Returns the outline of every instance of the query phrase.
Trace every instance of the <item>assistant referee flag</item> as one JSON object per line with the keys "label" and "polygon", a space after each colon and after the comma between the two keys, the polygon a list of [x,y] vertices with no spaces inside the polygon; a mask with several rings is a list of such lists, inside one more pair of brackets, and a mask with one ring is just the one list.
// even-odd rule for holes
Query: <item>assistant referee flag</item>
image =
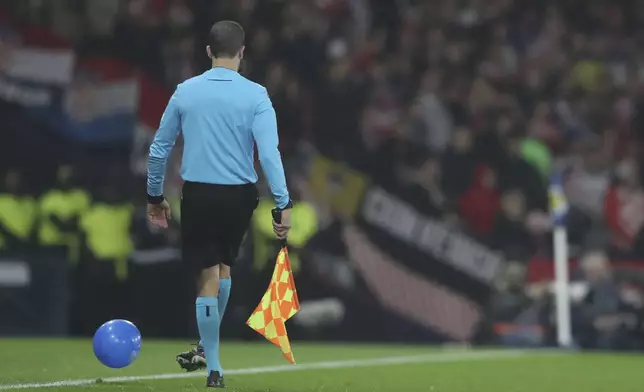
{"label": "assistant referee flag", "polygon": [[265,337],[266,339],[280,348],[285,358],[294,365],[295,361],[285,325],[285,322],[295,315],[300,309],[299,301],[294,281],[293,274],[288,255],[287,247],[283,246],[278,255],[272,277],[268,288],[257,307],[247,321],[247,325]]}

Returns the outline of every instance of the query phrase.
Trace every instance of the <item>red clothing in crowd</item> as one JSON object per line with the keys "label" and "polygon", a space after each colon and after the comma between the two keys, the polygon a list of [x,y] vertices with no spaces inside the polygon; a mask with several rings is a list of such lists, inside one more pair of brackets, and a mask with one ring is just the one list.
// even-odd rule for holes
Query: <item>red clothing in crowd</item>
{"label": "red clothing in crowd", "polygon": [[616,187],[611,187],[607,193],[604,202],[604,211],[607,224],[611,231],[613,245],[622,249],[629,249],[633,246],[634,242],[644,223],[644,193],[640,190],[633,190],[623,187],[618,186]]}
{"label": "red clothing in crowd", "polygon": [[459,200],[459,212],[461,217],[472,231],[479,235],[489,235],[493,229],[495,218],[500,206],[500,196],[496,188],[496,176],[494,171],[490,168],[486,166],[479,166],[477,169],[474,183]]}

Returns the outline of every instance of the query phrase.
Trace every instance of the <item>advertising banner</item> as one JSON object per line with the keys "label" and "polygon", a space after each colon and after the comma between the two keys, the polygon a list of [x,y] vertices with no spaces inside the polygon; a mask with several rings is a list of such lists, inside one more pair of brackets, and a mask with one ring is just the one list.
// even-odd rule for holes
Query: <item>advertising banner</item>
{"label": "advertising banner", "polygon": [[[325,276],[324,283],[345,295],[343,302],[348,312],[367,312],[365,304],[383,320],[394,317],[397,321],[393,326],[379,330],[377,339],[389,340],[472,341],[482,320],[483,310],[493,290],[493,285],[505,263],[503,257],[465,234],[441,221],[426,216],[399,198],[394,191],[386,191],[366,176],[341,163],[335,162],[323,156],[314,156],[310,161],[309,184],[314,202],[326,217],[321,217],[321,221],[332,221],[308,243],[309,259],[303,261],[303,272]],[[305,288],[300,293],[302,302],[306,303],[308,292]],[[419,332],[414,334],[405,332],[413,329]],[[365,323],[372,319],[364,316]]]}

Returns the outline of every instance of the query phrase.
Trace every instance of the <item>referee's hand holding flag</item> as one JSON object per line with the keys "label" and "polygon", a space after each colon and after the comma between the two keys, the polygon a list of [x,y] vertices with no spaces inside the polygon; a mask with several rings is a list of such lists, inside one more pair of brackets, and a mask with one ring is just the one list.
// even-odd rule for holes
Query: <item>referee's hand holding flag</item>
{"label": "referee's hand holding flag", "polygon": [[277,239],[282,241],[286,241],[290,227],[290,208],[283,210],[274,210],[273,217],[273,229]]}

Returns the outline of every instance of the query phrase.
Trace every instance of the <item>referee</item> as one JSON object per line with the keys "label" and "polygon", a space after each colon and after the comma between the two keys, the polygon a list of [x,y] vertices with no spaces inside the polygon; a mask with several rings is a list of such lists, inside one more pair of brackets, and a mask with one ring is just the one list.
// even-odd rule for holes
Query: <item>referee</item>
{"label": "referee", "polygon": [[176,359],[184,369],[191,371],[204,367],[208,369],[207,387],[224,388],[223,371],[219,361],[219,328],[227,303],[231,287],[230,269],[238,255],[239,248],[254,211],[258,204],[257,175],[254,169],[254,144],[256,144],[261,164],[281,216],[280,222],[272,222],[277,239],[286,239],[290,225],[290,209],[292,205],[287,188],[279,150],[276,115],[266,88],[243,77],[238,72],[244,53],[245,32],[237,22],[221,21],[211,26],[206,51],[212,62],[211,69],[178,85],[167,106],[150,149],[147,180],[148,216],[152,224],[166,228],[171,217],[170,207],[163,195],[164,176],[167,159],[180,132],[183,132],[184,146],[181,174],[184,181],[181,204],[182,259],[195,274],[197,282],[196,317],[201,340],[199,347],[179,355]]}

